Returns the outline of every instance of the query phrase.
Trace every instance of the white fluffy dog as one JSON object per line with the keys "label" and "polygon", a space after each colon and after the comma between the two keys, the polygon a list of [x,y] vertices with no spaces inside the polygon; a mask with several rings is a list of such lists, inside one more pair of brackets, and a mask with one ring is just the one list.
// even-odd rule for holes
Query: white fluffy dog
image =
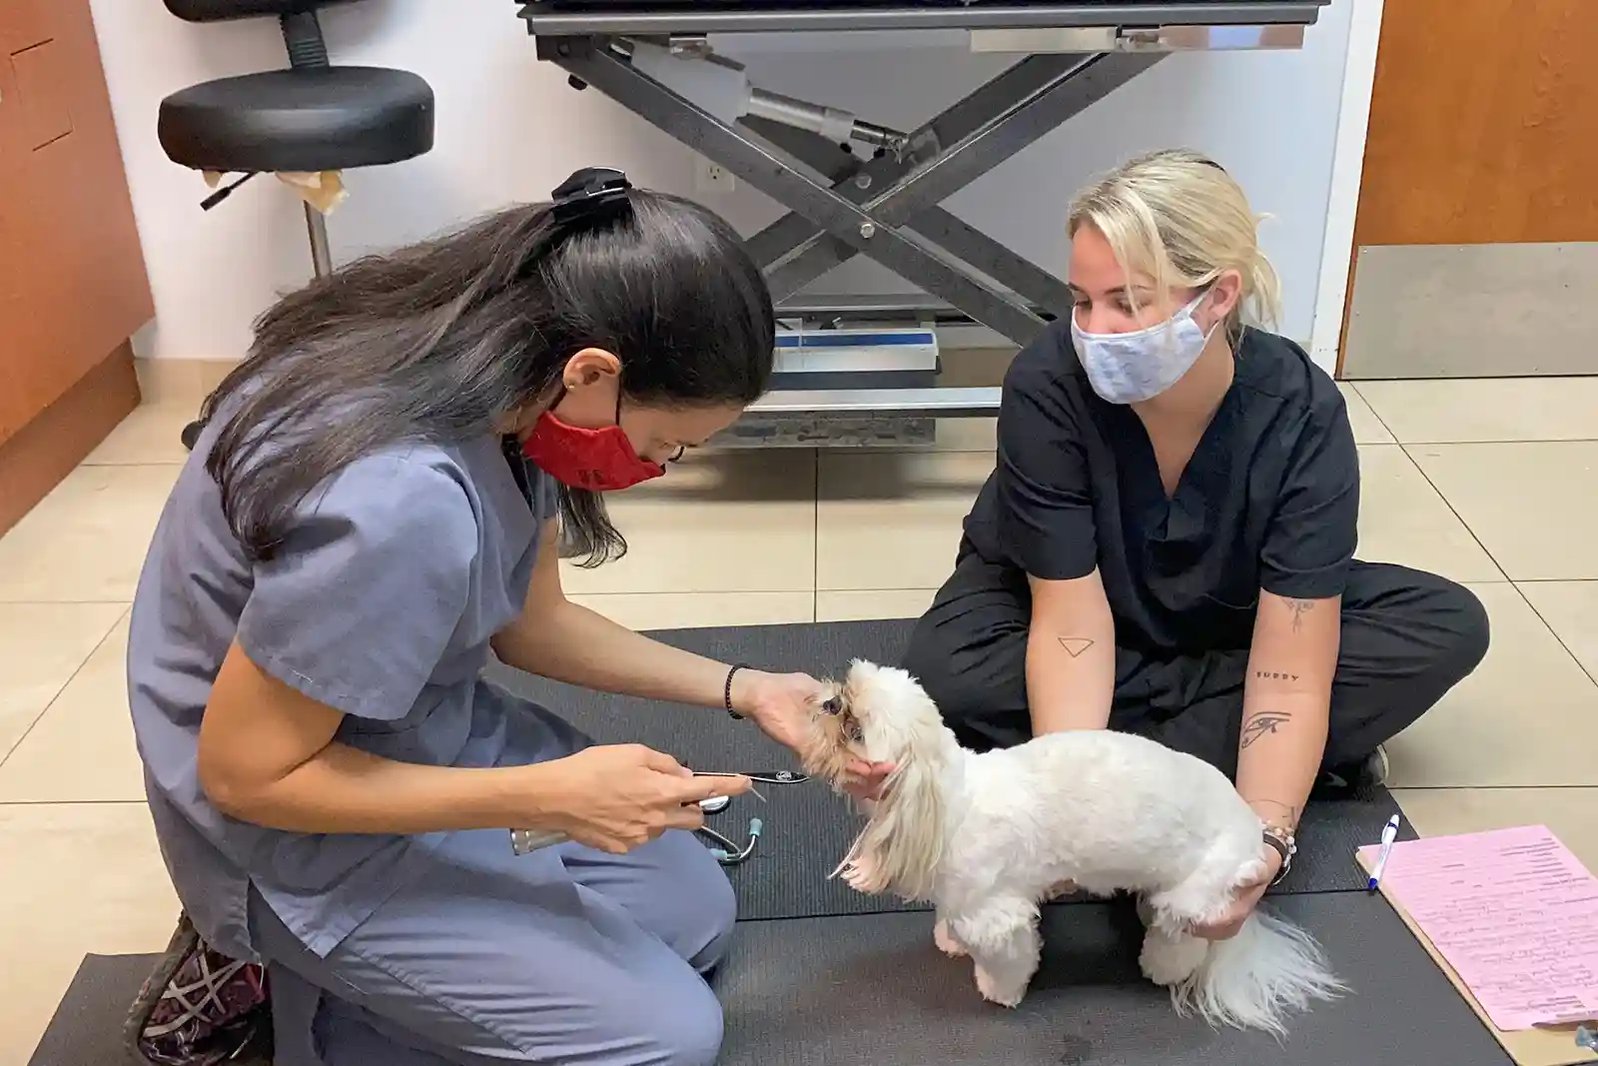
{"label": "white fluffy dog", "polygon": [[1255,880],[1262,870],[1262,823],[1221,772],[1201,761],[1144,738],[1102,730],[1047,735],[1010,749],[978,754],[962,749],[921,686],[904,671],[858,661],[816,710],[806,769],[838,783],[850,754],[897,766],[863,829],[836,872],[858,891],[931,902],[936,910],[935,943],[949,955],[971,955],[977,988],[986,999],[1012,1008],[1020,1003],[1040,960],[1039,905],[1057,886],[1070,881],[1093,895],[1136,892],[1146,932],[1140,958],[1141,971],[1154,983],[1169,987],[1178,1012],[1195,1012],[1211,1023],[1285,1033],[1284,1014],[1342,990],[1309,934],[1257,909],[1235,938],[1211,943],[1185,930],[1224,914],[1238,886]]}

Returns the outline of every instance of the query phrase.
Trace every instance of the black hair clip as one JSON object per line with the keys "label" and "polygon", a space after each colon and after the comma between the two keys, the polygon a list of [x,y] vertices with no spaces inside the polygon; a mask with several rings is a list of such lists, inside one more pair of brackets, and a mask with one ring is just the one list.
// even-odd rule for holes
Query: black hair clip
{"label": "black hair clip", "polygon": [[575,172],[553,191],[551,209],[556,220],[563,222],[624,209],[630,205],[628,194],[632,186],[623,172],[609,168],[584,168]]}

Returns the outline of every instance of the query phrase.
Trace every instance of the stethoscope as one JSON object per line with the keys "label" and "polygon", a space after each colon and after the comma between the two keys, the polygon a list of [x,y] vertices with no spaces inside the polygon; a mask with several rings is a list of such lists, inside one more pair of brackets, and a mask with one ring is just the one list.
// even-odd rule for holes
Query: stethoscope
{"label": "stethoscope", "polygon": [[[700,827],[695,831],[719,845],[707,850],[723,867],[737,865],[745,861],[753,854],[763,830],[762,819],[750,818],[747,843],[741,847],[730,838],[707,826]],[[732,773],[696,772],[695,776],[742,776],[756,782],[767,784],[798,784],[808,780],[808,775],[794,771],[783,770],[770,772]],[[731,796],[718,796],[699,801],[699,808],[708,815],[723,812],[731,805]],[[757,790],[752,790],[758,799],[765,800]]]}
{"label": "stethoscope", "polygon": [[[763,824],[760,818],[751,818],[748,840],[741,848],[734,840],[707,826],[701,826],[695,831],[718,845],[708,849],[717,862],[725,866],[739,865],[752,855],[763,832]],[[781,785],[800,784],[810,780],[808,775],[796,771],[781,770],[775,771],[736,773],[696,771],[693,776],[708,777],[745,777],[760,784]],[[513,853],[521,855],[568,840],[563,833],[516,829],[510,833]],[[716,796],[698,802],[699,807],[707,815],[723,812],[730,806],[731,796]],[[764,797],[755,788],[754,795],[763,801]]]}

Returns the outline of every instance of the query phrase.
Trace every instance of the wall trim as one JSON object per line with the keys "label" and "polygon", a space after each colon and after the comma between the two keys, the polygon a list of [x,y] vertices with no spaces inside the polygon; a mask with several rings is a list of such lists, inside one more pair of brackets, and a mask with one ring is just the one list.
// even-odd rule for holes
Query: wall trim
{"label": "wall trim", "polygon": [[205,398],[240,361],[235,359],[195,359],[161,357],[157,358],[138,358],[134,360],[141,392],[146,403],[197,407]]}
{"label": "wall trim", "polygon": [[1354,253],[1353,243],[1384,0],[1346,0],[1352,4],[1349,35],[1335,141],[1326,225],[1316,302],[1312,320],[1311,358],[1329,373],[1336,376]]}

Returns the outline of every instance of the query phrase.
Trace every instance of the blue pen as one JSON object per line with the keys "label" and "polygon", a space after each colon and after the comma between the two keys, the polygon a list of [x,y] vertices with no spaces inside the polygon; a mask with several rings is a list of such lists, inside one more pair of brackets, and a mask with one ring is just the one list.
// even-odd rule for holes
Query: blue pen
{"label": "blue pen", "polygon": [[1382,832],[1379,855],[1368,880],[1367,891],[1372,892],[1377,890],[1379,882],[1389,858],[1398,833],[1400,816],[1395,813],[1388,821]]}

